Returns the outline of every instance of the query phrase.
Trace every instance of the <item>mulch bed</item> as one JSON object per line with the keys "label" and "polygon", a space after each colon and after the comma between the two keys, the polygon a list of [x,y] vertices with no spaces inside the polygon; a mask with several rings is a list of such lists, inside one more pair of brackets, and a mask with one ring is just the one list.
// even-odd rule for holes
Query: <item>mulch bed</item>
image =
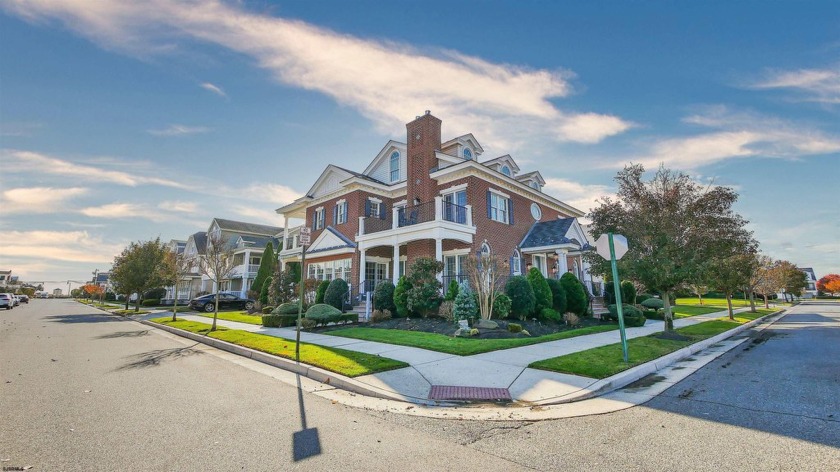
{"label": "mulch bed", "polygon": [[[434,333],[452,336],[458,328],[455,323],[437,317],[433,318],[395,318],[375,323],[362,323],[352,326],[363,328],[394,329]],[[524,337],[522,333],[512,333],[507,329],[510,323],[517,323],[533,337],[556,333],[573,329],[565,324],[548,321],[528,320],[524,321],[514,320],[492,320],[500,326],[495,329],[480,329],[480,334],[475,338],[484,339],[502,339]],[[606,324],[610,323],[591,318],[581,318],[580,323],[576,328]],[[339,325],[320,328],[312,331],[321,332],[347,328]]]}

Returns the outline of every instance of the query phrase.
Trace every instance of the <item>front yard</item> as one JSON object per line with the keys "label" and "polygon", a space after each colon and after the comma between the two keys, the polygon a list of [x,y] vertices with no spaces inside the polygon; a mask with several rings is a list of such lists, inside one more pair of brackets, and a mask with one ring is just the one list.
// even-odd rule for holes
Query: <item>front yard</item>
{"label": "front yard", "polygon": [[608,377],[630,368],[650,361],[690,345],[734,328],[755,319],[779,311],[774,309],[760,309],[755,313],[746,312],[737,314],[733,322],[726,317],[674,330],[686,339],[670,339],[662,338],[660,333],[628,340],[628,363],[624,363],[621,343],[612,344],[532,363],[529,367],[557,372],[584,376],[599,379]]}

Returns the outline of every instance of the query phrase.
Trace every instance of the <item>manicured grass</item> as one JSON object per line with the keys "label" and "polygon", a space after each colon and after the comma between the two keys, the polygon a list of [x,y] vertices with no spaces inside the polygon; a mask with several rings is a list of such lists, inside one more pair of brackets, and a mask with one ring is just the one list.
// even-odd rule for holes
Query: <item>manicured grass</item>
{"label": "manicured grass", "polygon": [[[709,307],[727,308],[727,302],[725,298],[703,298],[703,305],[700,305],[699,299],[695,297],[696,298],[676,298],[676,305],[700,306]],[[734,299],[732,301],[733,308],[750,307],[750,300]],[[756,306],[763,304],[763,299],[760,303],[756,298]]]}
{"label": "manicured grass", "polygon": [[721,311],[723,309],[720,307],[698,306],[688,306],[679,305],[675,306],[672,306],[672,311],[677,319],[682,318],[705,314],[717,312]]}
{"label": "manicured grass", "polygon": [[[335,348],[319,346],[305,343],[300,343],[300,362],[350,377],[356,377],[410,366],[403,362],[375,355]],[[285,358],[295,360],[295,342],[277,337],[252,333],[246,331],[221,328],[209,333],[211,325],[192,321],[178,321],[172,322],[170,318],[157,318],[150,321],[195,333],[204,334],[210,337]]]}
{"label": "manicured grass", "polygon": [[[217,318],[218,319],[230,321],[246,323],[256,325],[262,325],[262,319],[261,315],[251,315],[243,311],[237,312],[219,312]],[[197,313],[201,316],[213,319],[213,313],[205,313]]]}
{"label": "manicured grass", "polygon": [[676,329],[679,334],[689,337],[689,340],[678,340],[660,339],[653,335],[628,340],[628,363],[623,363],[623,355],[620,343],[608,345],[532,363],[529,367],[539,369],[584,376],[599,379],[608,377],[630,368],[650,361],[692,344],[729,330],[754,319],[778,311],[761,309],[754,313],[740,313],[733,322],[726,317]]}
{"label": "manicured grass", "polygon": [[458,338],[440,334],[414,331],[374,328],[351,328],[329,331],[324,334],[419,348],[461,356],[465,356],[564,339],[584,335],[598,333],[618,329],[617,325],[600,325],[570,330],[544,336],[502,339]]}

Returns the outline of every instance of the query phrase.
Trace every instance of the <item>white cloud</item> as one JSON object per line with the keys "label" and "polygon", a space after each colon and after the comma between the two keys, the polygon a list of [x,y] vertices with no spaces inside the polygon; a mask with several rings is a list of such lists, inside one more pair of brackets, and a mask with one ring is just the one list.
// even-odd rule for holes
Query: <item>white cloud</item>
{"label": "white cloud", "polygon": [[290,203],[300,197],[302,193],[298,192],[287,186],[276,184],[253,184],[243,191],[235,193],[242,197],[247,198],[254,201],[271,203],[269,205],[284,205]]}
{"label": "white cloud", "polygon": [[95,207],[89,207],[81,209],[80,213],[87,216],[99,218],[118,219],[123,219],[141,217],[156,220],[152,215],[148,208],[143,205],[131,203],[113,203]]}
{"label": "white cloud", "polygon": [[545,192],[554,196],[560,200],[588,214],[594,208],[599,206],[598,200],[605,196],[614,196],[614,192],[610,190],[608,186],[599,184],[587,185],[559,178],[546,178],[546,185],[542,188]]}
{"label": "white cloud", "polygon": [[230,205],[230,214],[235,215],[232,219],[248,221],[254,223],[277,226],[282,227],[284,223],[284,218],[279,215],[274,211],[270,209],[263,209],[249,206],[239,205]]}
{"label": "white cloud", "polygon": [[487,144],[493,144],[496,136],[513,141],[524,139],[509,131],[505,124],[512,119],[536,121],[538,125],[525,129],[530,137],[592,143],[624,131],[633,125],[615,116],[561,111],[551,101],[571,94],[570,72],[558,70],[535,70],[508,64],[497,64],[449,50],[421,50],[404,44],[366,39],[342,34],[299,21],[268,16],[217,1],[179,2],[160,0],[132,2],[69,0],[42,0],[38,2],[15,0],[3,3],[6,10],[31,21],[58,19],[77,32],[106,48],[120,49],[134,55],[145,56],[152,51],[168,51],[174,42],[190,39],[212,43],[251,57],[281,83],[327,94],[341,104],[351,106],[370,119],[384,132],[403,131],[402,125],[411,117],[429,108],[456,130],[467,130],[486,136]]}
{"label": "white cloud", "polygon": [[199,134],[208,132],[210,129],[205,127],[195,126],[189,126],[177,124],[171,124],[170,126],[164,129],[154,130],[148,130],[148,133],[157,136],[171,137],[176,136],[181,136],[193,134]]}
{"label": "white cloud", "polygon": [[772,71],[767,73],[765,78],[750,85],[751,88],[762,89],[791,89],[803,93],[806,97],[806,101],[812,101],[827,104],[840,104],[840,65],[832,68],[820,69],[803,69],[787,71]]}
{"label": "white cloud", "polygon": [[158,209],[165,211],[179,213],[185,213],[190,214],[195,213],[199,211],[198,204],[194,202],[180,201],[161,201],[157,206]]}
{"label": "white cloud", "polygon": [[105,160],[102,165],[89,165],[84,163],[61,159],[36,152],[19,150],[3,149],[0,153],[8,162],[21,165],[11,165],[4,169],[4,172],[29,172],[36,171],[41,174],[68,176],[72,177],[76,180],[114,184],[133,187],[140,185],[157,185],[176,188],[187,189],[190,187],[175,181],[146,175],[136,172],[128,172],[109,170],[107,166],[117,166],[112,159]]}
{"label": "white cloud", "polygon": [[685,123],[713,129],[709,132],[687,137],[657,139],[650,144],[640,155],[625,157],[625,162],[613,162],[611,166],[618,166],[629,160],[654,167],[662,163],[669,167],[681,169],[694,169],[725,160],[735,158],[757,157],[794,159],[808,156],[829,154],[840,152],[840,137],[828,135],[820,130],[773,117],[749,112],[734,112],[724,106],[706,107],[699,113],[683,118]]}
{"label": "white cloud", "polygon": [[88,189],[80,187],[64,188],[38,187],[31,187],[27,188],[16,188],[3,191],[0,200],[0,206],[5,214],[20,213],[52,213],[64,210],[66,201],[75,197],[83,195],[88,193]]}
{"label": "white cloud", "polygon": [[112,262],[115,255],[122,251],[123,247],[119,245],[106,243],[101,237],[91,235],[85,231],[0,231],[0,252],[6,257],[19,257],[41,261],[48,260],[94,263]]}
{"label": "white cloud", "polygon": [[213,84],[208,82],[203,82],[199,86],[219,96],[227,98],[227,94],[225,93],[223,89]]}

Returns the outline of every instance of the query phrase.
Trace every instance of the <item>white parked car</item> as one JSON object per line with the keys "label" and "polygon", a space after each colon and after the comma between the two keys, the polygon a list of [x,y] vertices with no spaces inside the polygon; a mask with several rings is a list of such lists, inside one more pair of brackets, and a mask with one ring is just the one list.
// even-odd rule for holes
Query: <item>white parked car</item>
{"label": "white parked car", "polygon": [[14,307],[14,298],[12,294],[6,293],[0,293],[0,308],[4,308],[8,311]]}

